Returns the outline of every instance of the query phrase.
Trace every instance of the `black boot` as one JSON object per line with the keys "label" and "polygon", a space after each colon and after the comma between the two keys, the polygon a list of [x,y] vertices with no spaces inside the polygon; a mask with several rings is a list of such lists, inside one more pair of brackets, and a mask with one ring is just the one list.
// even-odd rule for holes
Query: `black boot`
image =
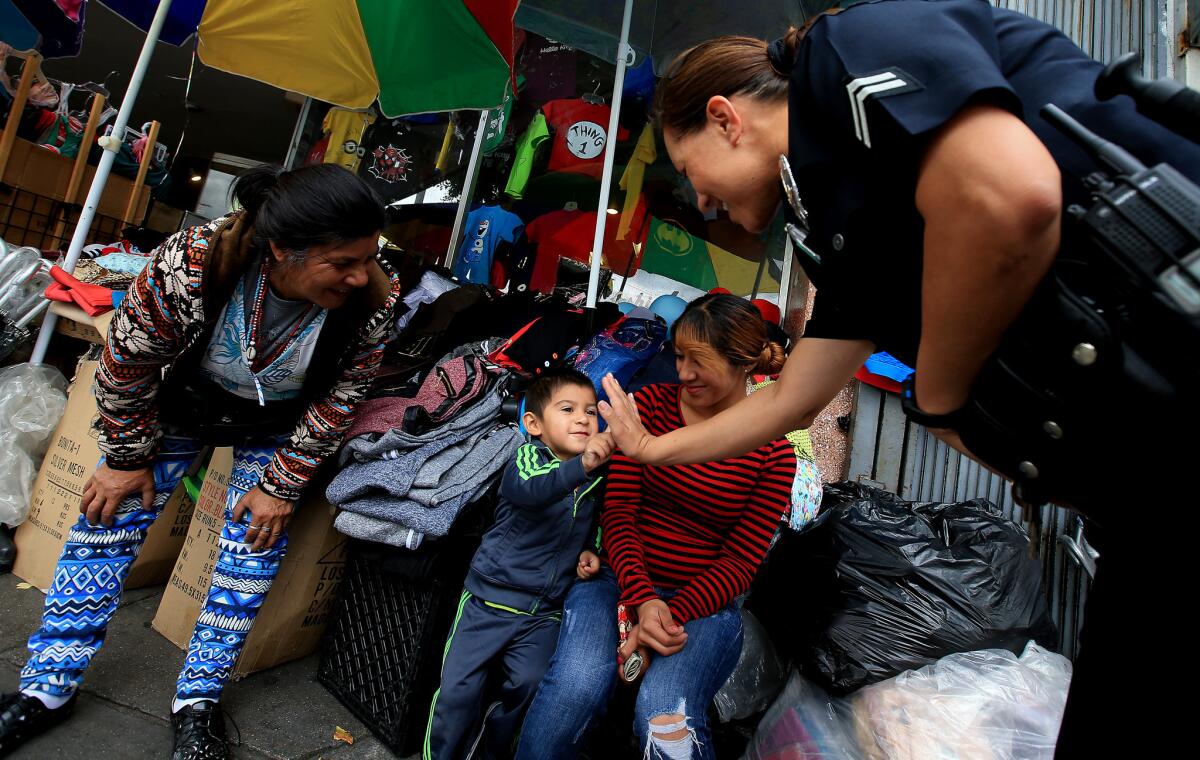
{"label": "black boot", "polygon": [[174,747],[172,760],[226,760],[230,757],[227,746],[223,714],[215,702],[206,701],[186,706],[171,716],[175,732]]}
{"label": "black boot", "polygon": [[27,741],[68,719],[73,711],[76,698],[75,694],[63,705],[56,709],[47,708],[39,699],[17,692],[0,696],[0,757],[6,756]]}

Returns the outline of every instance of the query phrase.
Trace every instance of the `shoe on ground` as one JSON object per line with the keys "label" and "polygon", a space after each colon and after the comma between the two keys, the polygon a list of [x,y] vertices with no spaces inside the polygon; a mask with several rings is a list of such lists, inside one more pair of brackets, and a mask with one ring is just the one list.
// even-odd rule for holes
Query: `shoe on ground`
{"label": "shoe on ground", "polygon": [[77,695],[73,695],[68,702],[56,709],[51,709],[38,699],[18,692],[0,696],[0,757],[6,756],[26,742],[65,721],[72,714]]}
{"label": "shoe on ground", "polygon": [[172,715],[172,722],[175,732],[174,746],[172,760],[229,760],[230,756],[227,743],[223,714],[216,703],[206,701],[186,706]]}

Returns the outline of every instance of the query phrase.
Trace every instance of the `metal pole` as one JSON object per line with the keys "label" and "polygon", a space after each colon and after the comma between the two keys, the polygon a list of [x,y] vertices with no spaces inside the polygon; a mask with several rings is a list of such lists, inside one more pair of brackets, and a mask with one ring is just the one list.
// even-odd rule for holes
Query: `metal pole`
{"label": "metal pole", "polygon": [[625,71],[628,64],[632,63],[634,53],[628,42],[631,19],[634,0],[625,0],[624,12],[617,56],[613,99],[608,128],[596,226],[591,257],[591,266],[586,306],[593,309],[597,301],[604,235],[615,154]]}
{"label": "metal pole", "polygon": [[303,137],[308,116],[310,112],[313,99],[310,97],[305,97],[284,160],[283,165],[286,170],[290,170],[295,168],[299,145]]}
{"label": "metal pole", "polygon": [[[120,149],[124,132],[154,50],[173,0],[160,0],[133,72],[110,136],[104,137],[98,141],[103,150],[67,252],[66,258],[61,266],[68,273],[72,272],[84,245],[116,156]],[[29,362],[40,365],[44,359],[58,316],[48,310],[43,322]],[[153,144],[146,148],[153,151]],[[80,150],[86,150],[88,146],[82,146]]]}
{"label": "metal pole", "polygon": [[474,144],[468,165],[462,193],[460,197],[446,258],[445,267],[452,271],[455,257],[461,240],[463,226],[469,205],[474,193],[477,181],[483,142],[487,124],[487,117],[490,109],[481,110],[479,123],[477,127]]}
{"label": "metal pole", "polygon": [[629,279],[634,262],[639,257],[642,243],[634,243],[632,246],[633,250],[626,267],[623,275],[621,284],[616,295],[616,299],[619,300]]}
{"label": "metal pole", "polygon": [[781,320],[785,325],[788,311],[788,300],[790,293],[791,274],[794,256],[794,251],[790,236],[785,234],[784,257],[780,280],[780,288],[778,296],[778,304],[781,314]]}
{"label": "metal pole", "polygon": [[751,294],[751,299],[757,298],[764,272],[767,265],[768,253],[764,251],[757,270],[756,275]]}

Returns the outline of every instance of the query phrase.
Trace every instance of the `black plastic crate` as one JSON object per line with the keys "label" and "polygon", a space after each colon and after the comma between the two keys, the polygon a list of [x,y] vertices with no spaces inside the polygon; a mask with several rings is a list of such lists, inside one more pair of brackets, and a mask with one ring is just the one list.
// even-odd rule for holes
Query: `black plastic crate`
{"label": "black plastic crate", "polygon": [[457,609],[470,560],[480,541],[478,528],[434,542],[428,542],[415,552],[362,541],[351,541],[339,602],[325,638],[317,679],[391,750],[402,757],[421,752],[432,695],[439,685],[444,646]]}
{"label": "black plastic crate", "polygon": [[471,553],[464,546],[446,547],[454,556],[427,563],[428,577],[418,577],[420,566],[372,549],[366,544],[351,549],[338,610],[323,647],[318,679],[390,749],[403,757],[421,750],[430,703],[440,680],[442,653],[455,614]]}

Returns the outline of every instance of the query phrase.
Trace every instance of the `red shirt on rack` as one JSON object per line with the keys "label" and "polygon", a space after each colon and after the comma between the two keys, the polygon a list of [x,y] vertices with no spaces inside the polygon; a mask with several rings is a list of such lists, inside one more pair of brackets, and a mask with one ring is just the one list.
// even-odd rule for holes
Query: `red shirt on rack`
{"label": "red shirt on rack", "polygon": [[[590,264],[590,253],[594,240],[597,212],[561,210],[547,213],[532,220],[524,229],[528,241],[537,246],[537,256],[529,288],[541,292],[550,292],[556,284],[559,257],[566,258],[584,264]],[[615,275],[634,274],[640,265],[641,255],[634,256],[633,242],[644,243],[649,229],[644,199],[639,198],[631,231],[625,240],[616,240],[618,218],[611,215],[606,222],[603,252],[604,263]]]}
{"label": "red shirt on rack", "polygon": [[[618,453],[612,457],[605,500],[601,515],[602,538],[607,560],[618,576],[622,603],[633,606],[658,598],[654,586],[680,591],[667,602],[677,624],[716,613],[746,591],[789,507],[797,459],[790,443],[782,437],[744,455],[717,462],[662,467],[641,465]],[[640,418],[651,435],[661,435],[684,426],[680,403],[681,386],[664,384],[646,387],[635,394]]]}
{"label": "red shirt on rack", "polygon": [[[585,174],[599,178],[603,168],[603,155],[608,137],[607,133],[611,110],[608,105],[588,103],[580,98],[547,102],[541,109],[553,137],[552,146],[547,167],[548,171],[565,171]],[[628,130],[623,127],[618,127],[617,141],[627,140],[629,136]]]}

